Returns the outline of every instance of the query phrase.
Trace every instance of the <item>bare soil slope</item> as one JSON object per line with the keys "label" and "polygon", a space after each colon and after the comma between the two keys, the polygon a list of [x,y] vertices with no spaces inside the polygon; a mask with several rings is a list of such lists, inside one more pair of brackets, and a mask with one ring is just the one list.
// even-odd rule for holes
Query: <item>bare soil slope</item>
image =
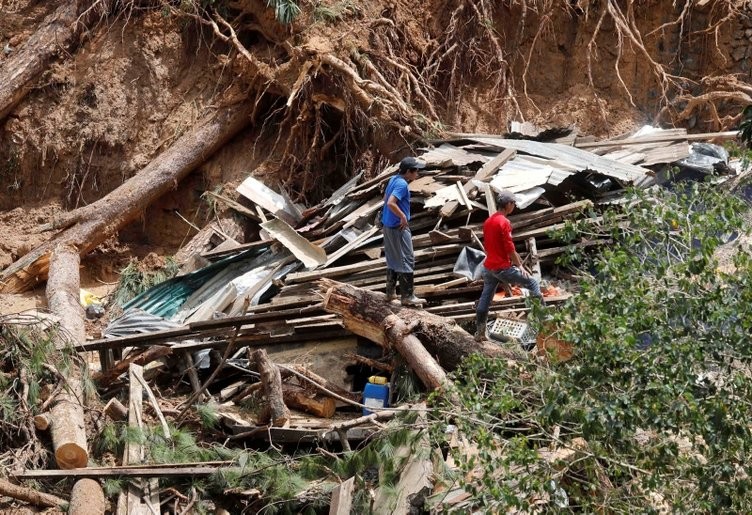
{"label": "bare soil slope", "polygon": [[[398,0],[297,2],[301,11],[291,24],[281,23],[265,1],[241,0],[229,2],[180,2],[81,2],[79,22],[86,27],[72,46],[64,48],[0,125],[0,267],[5,267],[53,235],[54,231],[39,233],[36,228],[62,212],[91,204],[143,169],[205,115],[227,104],[254,105],[247,127],[194,172],[98,252],[108,260],[88,278],[106,282],[130,254],[173,253],[217,212],[218,206],[201,196],[209,189],[233,195],[235,185],[251,174],[285,187],[295,199],[311,205],[361,168],[372,174],[426,139],[449,131],[504,133],[512,120],[527,120],[546,126],[575,126],[581,133],[611,137],[646,123],[677,124],[702,132],[733,127],[740,107],[750,102],[749,59],[752,24],[746,4],[726,3],[551,1],[500,4],[486,0]],[[61,1],[7,0],[0,5],[0,68],[13,66],[13,58],[59,5]]]}

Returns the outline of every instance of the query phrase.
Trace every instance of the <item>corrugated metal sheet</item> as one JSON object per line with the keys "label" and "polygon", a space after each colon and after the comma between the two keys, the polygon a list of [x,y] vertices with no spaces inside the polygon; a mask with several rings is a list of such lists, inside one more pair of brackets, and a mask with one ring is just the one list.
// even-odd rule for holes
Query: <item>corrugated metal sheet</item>
{"label": "corrugated metal sheet", "polygon": [[488,156],[477,153],[471,153],[466,150],[447,143],[446,143],[421,155],[420,159],[424,160],[429,165],[436,165],[450,161],[457,166],[467,165],[471,163],[484,163],[490,160]]}
{"label": "corrugated metal sheet", "polygon": [[582,171],[587,170],[595,171],[604,175],[626,182],[632,182],[653,174],[652,170],[602,157],[587,151],[565,145],[524,140],[517,140],[489,137],[471,137],[470,140],[497,148],[504,149],[508,148],[529,154],[550,159],[573,166]]}
{"label": "corrugated metal sheet", "polygon": [[110,322],[102,335],[106,338],[114,338],[138,334],[154,332],[172,329],[180,327],[180,324],[165,319],[159,316],[151,314],[139,308],[129,308],[120,317]]}
{"label": "corrugated metal sheet", "polygon": [[[153,287],[134,298],[125,305],[123,309],[139,308],[153,315],[169,318],[175,315],[187,299],[207,283],[212,284],[218,275],[222,277],[228,268],[235,269],[232,265],[240,262],[241,264],[255,260],[258,255],[266,250],[265,247],[260,249],[250,249],[234,256],[231,256],[192,273],[170,279]],[[230,281],[223,276],[222,280]],[[237,272],[234,277],[243,272]]]}

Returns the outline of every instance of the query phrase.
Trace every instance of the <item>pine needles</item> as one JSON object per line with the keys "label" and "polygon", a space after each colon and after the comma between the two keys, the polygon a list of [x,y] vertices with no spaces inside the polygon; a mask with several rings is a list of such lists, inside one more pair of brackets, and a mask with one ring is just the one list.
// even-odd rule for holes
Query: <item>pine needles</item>
{"label": "pine needles", "polygon": [[173,277],[177,274],[179,267],[174,259],[167,257],[163,267],[151,270],[147,270],[144,266],[140,266],[138,259],[131,260],[127,266],[121,270],[117,288],[114,296],[114,300],[118,305],[123,306],[135,297],[153,286],[163,282]]}

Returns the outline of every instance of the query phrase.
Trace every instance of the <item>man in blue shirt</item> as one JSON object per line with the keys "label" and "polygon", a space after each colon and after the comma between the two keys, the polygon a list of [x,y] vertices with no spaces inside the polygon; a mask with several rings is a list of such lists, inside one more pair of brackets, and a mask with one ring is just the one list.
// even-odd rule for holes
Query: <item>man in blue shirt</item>
{"label": "man in blue shirt", "polygon": [[398,279],[399,281],[402,306],[420,306],[426,301],[414,295],[414,266],[415,262],[411,232],[409,227],[410,215],[410,193],[408,187],[408,183],[416,179],[420,170],[425,168],[425,163],[413,157],[406,157],[400,161],[398,174],[391,178],[386,187],[382,215],[384,246],[387,268],[386,295],[390,303],[394,298]]}

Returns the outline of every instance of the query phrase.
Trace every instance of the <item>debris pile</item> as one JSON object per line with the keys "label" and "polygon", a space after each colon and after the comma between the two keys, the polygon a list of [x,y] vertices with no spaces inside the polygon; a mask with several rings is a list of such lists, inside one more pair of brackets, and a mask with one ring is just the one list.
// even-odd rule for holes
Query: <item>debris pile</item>
{"label": "debris pile", "polygon": [[[547,306],[569,299],[572,275],[557,265],[557,258],[576,247],[596,249],[610,240],[599,228],[598,204],[618,202],[627,187],[647,188],[683,177],[734,172],[720,146],[697,143],[683,130],[651,130],[606,141],[593,141],[569,131],[537,131],[520,124],[509,137],[459,133],[418,155],[428,167],[410,186],[413,203],[411,226],[416,259],[415,292],[428,300],[423,310],[387,302],[379,220],[384,184],[397,170],[394,165],[368,181],[360,173],[317,206],[305,208],[251,176],[238,187],[238,201],[213,193],[216,201],[252,220],[259,239],[240,243],[211,223],[176,256],[182,272],[131,299],[98,340],[64,333],[68,346],[52,342],[62,357],[45,369],[8,353],[3,356],[0,385],[14,375],[33,374],[37,386],[51,389],[46,398],[21,395],[23,410],[37,425],[6,443],[28,442],[28,455],[11,457],[6,467],[15,479],[76,478],[71,504],[82,502],[76,493],[89,487],[84,478],[130,478],[117,499],[117,513],[187,512],[199,501],[195,490],[163,489],[156,478],[207,476],[220,472],[246,474],[247,459],[228,451],[285,445],[306,446],[324,454],[350,451],[382,429],[383,423],[404,407],[396,382],[406,375],[416,379],[417,392],[440,391],[462,359],[475,352],[512,360],[527,359],[526,349],[518,344],[537,342],[524,320],[529,309],[524,290],[500,291],[492,306],[492,335],[514,330],[519,343],[476,342],[467,331],[482,287],[477,271],[482,259],[482,223],[494,209],[492,190],[508,189],[517,195],[519,211],[511,216],[516,246],[527,267],[545,281]],[[58,262],[78,254],[60,248],[50,262],[50,307],[66,333],[81,332],[75,315],[64,317],[77,283],[55,282],[54,267],[78,266]],[[171,462],[169,452],[158,459],[150,445],[156,439],[171,449],[183,445],[185,427],[193,428],[228,454],[213,448],[213,460],[195,459],[199,452]],[[109,466],[91,466],[92,434],[102,436],[113,424],[132,437],[108,448]],[[397,504],[402,506],[410,494],[432,487],[420,458],[405,467]],[[104,405],[91,410],[85,426],[55,412],[82,406],[88,379],[96,386]],[[247,506],[264,506],[264,490],[226,486],[222,493]],[[344,514],[352,495],[352,483],[317,485]],[[556,235],[575,219],[592,227],[589,238],[565,245]],[[60,506],[59,498],[37,492],[38,496],[0,486],[0,493],[43,506]],[[58,455],[60,438],[72,439],[81,453],[72,465]],[[51,463],[38,442],[49,426],[58,470],[42,470]],[[17,325],[21,318],[5,318],[3,324],[5,342],[20,340]],[[97,370],[84,378],[81,356],[97,356],[90,365]],[[550,349],[551,338],[543,333],[536,338],[540,350]],[[33,325],[40,334],[49,334],[50,321]],[[559,345],[560,359],[569,358],[572,348]],[[83,495],[100,499],[95,489]],[[15,425],[2,421],[2,432]],[[306,489],[296,499],[314,494]]]}

